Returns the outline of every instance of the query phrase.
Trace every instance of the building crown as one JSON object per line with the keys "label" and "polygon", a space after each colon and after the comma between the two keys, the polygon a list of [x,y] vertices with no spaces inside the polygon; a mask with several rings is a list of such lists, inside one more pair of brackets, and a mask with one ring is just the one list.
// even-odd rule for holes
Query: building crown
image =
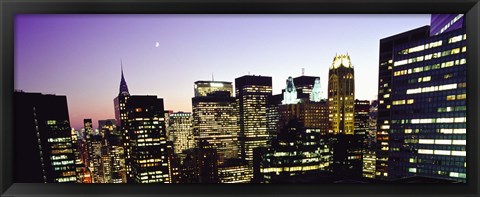
{"label": "building crown", "polygon": [[335,69],[340,67],[341,66],[348,68],[353,68],[353,65],[351,63],[350,57],[347,52],[347,54],[335,55],[332,65],[331,64],[330,69]]}
{"label": "building crown", "polygon": [[121,79],[119,91],[119,94],[124,94],[129,95],[129,92],[127,84],[124,77],[123,70],[123,64],[121,61]]}

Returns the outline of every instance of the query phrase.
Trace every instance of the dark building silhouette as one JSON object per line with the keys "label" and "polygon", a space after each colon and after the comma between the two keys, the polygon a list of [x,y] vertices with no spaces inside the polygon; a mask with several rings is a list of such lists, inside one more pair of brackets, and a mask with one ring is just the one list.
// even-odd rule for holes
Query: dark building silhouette
{"label": "dark building silhouette", "polygon": [[297,93],[297,98],[301,99],[308,100],[310,99],[310,95],[312,92],[315,81],[315,80],[320,77],[312,76],[300,76],[292,79],[295,85]]}
{"label": "dark building silhouette", "polygon": [[188,149],[184,151],[185,157],[181,166],[181,183],[219,183],[218,170],[218,159],[217,150],[211,146],[206,141],[202,141],[198,143],[196,148]]}
{"label": "dark building silhouette", "polygon": [[309,128],[305,128],[302,121],[292,116],[288,121],[279,131],[276,137],[272,139],[267,147],[259,147],[254,149],[254,178],[253,182],[260,183],[284,183],[297,176],[308,174],[314,174],[323,171],[327,171],[332,161],[332,154],[328,144],[327,138],[321,134],[320,129]]}
{"label": "dark building silhouette", "polygon": [[14,182],[21,183],[46,183],[73,182],[77,182],[75,161],[73,148],[66,96],[47,95],[36,93],[14,92],[14,126],[15,130],[14,139],[14,146],[15,150],[14,159],[15,166],[14,171]]}

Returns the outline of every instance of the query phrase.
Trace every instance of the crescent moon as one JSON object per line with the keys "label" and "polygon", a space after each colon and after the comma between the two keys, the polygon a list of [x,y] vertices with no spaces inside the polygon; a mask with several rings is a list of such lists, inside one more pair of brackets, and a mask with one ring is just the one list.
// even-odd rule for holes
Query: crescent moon
{"label": "crescent moon", "polygon": [[157,41],[155,47],[157,47],[158,49],[159,45],[159,41],[158,43]]}

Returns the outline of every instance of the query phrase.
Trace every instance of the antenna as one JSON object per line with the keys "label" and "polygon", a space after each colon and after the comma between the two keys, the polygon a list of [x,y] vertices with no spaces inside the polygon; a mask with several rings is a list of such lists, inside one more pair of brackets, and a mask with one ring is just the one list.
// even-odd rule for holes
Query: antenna
{"label": "antenna", "polygon": [[248,71],[248,75],[250,75],[250,71]]}
{"label": "antenna", "polygon": [[305,68],[302,68],[302,76],[304,76]]}
{"label": "antenna", "polygon": [[214,75],[212,71],[212,81],[214,81]]}

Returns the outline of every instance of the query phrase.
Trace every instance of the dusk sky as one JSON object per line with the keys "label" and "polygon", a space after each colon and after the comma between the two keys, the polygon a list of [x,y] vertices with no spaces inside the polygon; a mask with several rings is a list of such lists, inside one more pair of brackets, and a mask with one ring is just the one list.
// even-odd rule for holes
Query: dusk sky
{"label": "dusk sky", "polygon": [[431,15],[17,15],[15,21],[15,89],[27,92],[37,92],[67,96],[71,125],[76,129],[83,127],[83,118],[92,118],[96,129],[98,120],[114,118],[114,108],[113,99],[118,95],[120,79],[120,60],[122,59],[125,78],[131,95],[155,95],[164,99],[165,109],[191,112],[191,99],[194,93],[193,82],[199,80],[212,80],[212,72],[215,80],[234,82],[235,78],[248,74],[271,76],[273,80],[273,94],[279,94],[284,87],[288,76],[296,77],[302,75],[302,68],[305,68],[305,76],[320,76],[323,92],[327,91],[328,69],[335,55],[349,53],[355,70],[355,94],[357,99],[375,99],[377,94],[378,76],[379,40],[406,31],[429,24]]}

